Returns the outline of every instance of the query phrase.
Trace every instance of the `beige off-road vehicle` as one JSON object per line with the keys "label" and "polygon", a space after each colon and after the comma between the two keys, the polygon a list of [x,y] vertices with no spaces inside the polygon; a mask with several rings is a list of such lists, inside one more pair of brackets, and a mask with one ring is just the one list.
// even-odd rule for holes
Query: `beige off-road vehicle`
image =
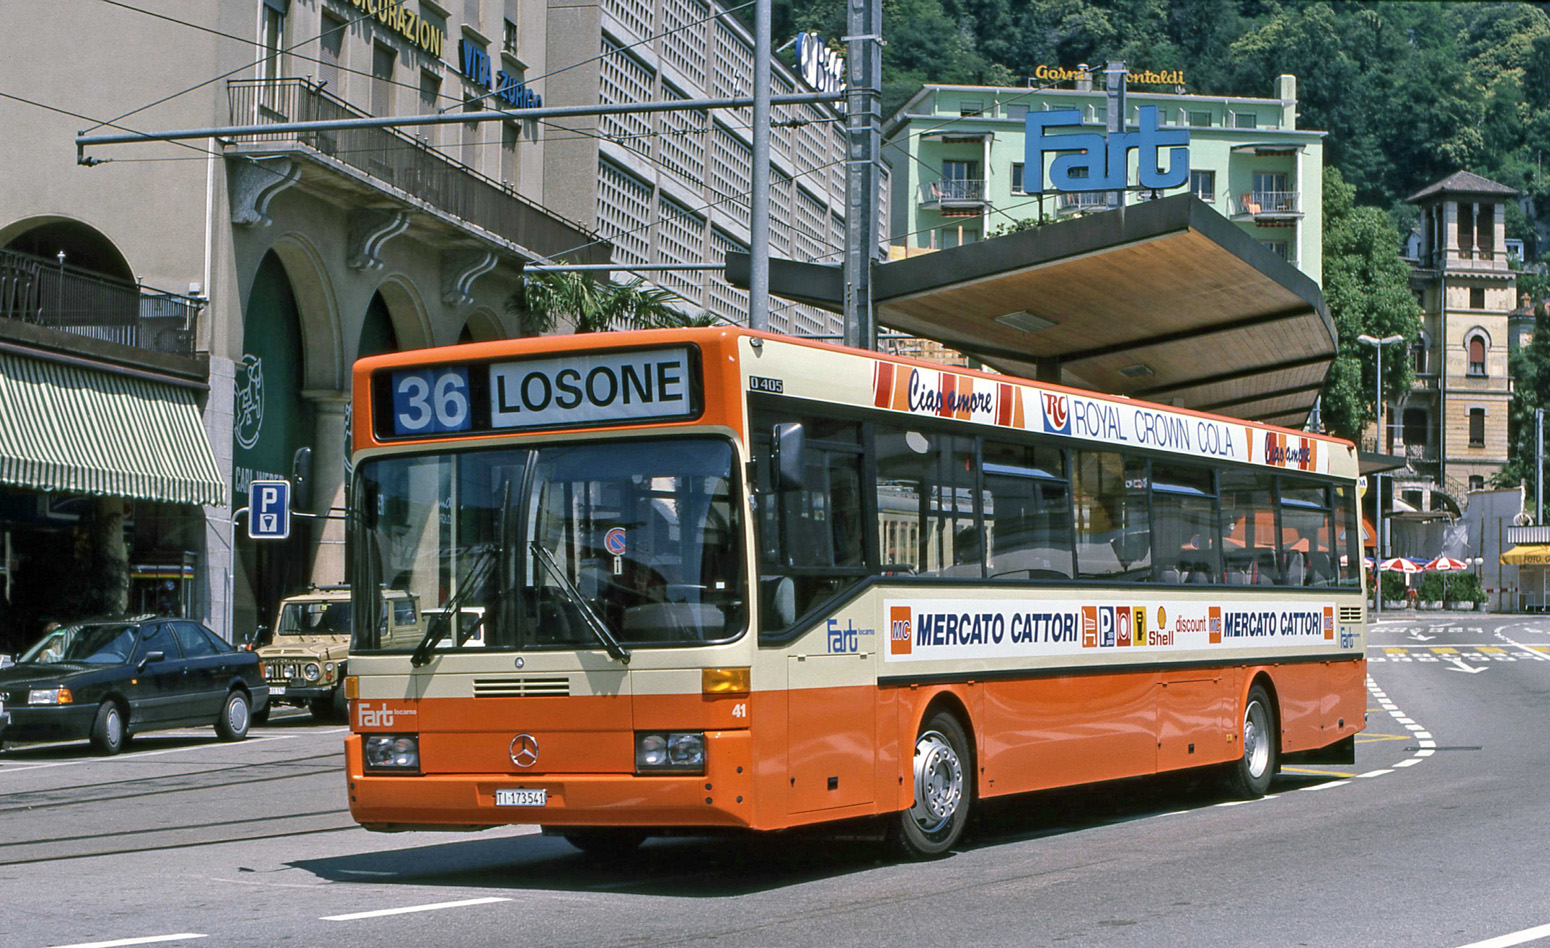
{"label": "beige off-road vehicle", "polygon": [[[350,588],[342,586],[318,586],[283,600],[267,641],[257,648],[270,689],[269,706],[253,715],[258,723],[267,719],[269,709],[277,705],[305,706],[316,719],[346,720],[346,704],[343,685],[346,674],[351,628]],[[391,635],[417,640],[420,620],[416,597],[400,590],[383,590],[384,614]]]}

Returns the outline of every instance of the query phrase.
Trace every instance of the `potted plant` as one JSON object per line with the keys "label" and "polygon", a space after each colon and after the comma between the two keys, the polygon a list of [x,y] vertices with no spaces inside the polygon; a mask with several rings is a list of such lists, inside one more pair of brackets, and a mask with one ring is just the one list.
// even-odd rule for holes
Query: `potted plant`
{"label": "potted plant", "polygon": [[1487,599],[1479,576],[1472,572],[1464,572],[1448,577],[1446,584],[1446,598],[1450,608],[1463,611],[1474,610],[1480,607]]}
{"label": "potted plant", "polygon": [[1400,610],[1407,607],[1407,593],[1408,585],[1404,576],[1393,572],[1382,572],[1380,582],[1385,610]]}
{"label": "potted plant", "polygon": [[1445,597],[1445,580],[1443,574],[1438,572],[1428,572],[1421,580],[1418,585],[1418,608],[1424,610],[1442,610]]}

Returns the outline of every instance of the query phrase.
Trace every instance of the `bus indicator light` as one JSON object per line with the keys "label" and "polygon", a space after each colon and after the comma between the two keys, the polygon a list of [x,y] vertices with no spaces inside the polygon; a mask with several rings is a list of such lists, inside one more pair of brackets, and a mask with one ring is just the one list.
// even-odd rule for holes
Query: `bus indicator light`
{"label": "bus indicator light", "polygon": [[894,606],[890,608],[889,637],[889,647],[891,655],[911,655],[913,642],[912,635],[911,608],[907,606]]}

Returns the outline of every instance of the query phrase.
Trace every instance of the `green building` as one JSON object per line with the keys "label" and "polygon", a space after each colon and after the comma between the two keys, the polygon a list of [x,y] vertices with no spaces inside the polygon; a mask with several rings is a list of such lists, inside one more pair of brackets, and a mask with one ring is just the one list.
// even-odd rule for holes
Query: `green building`
{"label": "green building", "polygon": [[[1077,78],[1066,88],[1033,88],[926,85],[884,124],[884,156],[892,166],[891,210],[894,254],[901,257],[926,249],[950,248],[1022,226],[1028,220],[1054,221],[1118,206],[1114,191],[1054,191],[1047,175],[1054,156],[1046,153],[1044,174],[1035,177],[1024,168],[1027,114],[1034,110],[1077,110],[1082,124],[1068,131],[1103,134],[1110,102],[1100,80],[1096,89],[1086,69],[1060,72]],[[1126,130],[1138,128],[1138,108],[1155,106],[1162,129],[1189,131],[1189,182],[1163,192],[1137,189],[1137,150],[1128,152],[1126,204],[1131,204],[1189,190],[1310,277],[1321,283],[1321,217],[1324,132],[1297,128],[1296,77],[1284,74],[1275,80],[1275,98],[1238,98],[1149,91],[1149,86],[1133,85],[1125,94]],[[1131,84],[1157,75],[1131,73]]]}

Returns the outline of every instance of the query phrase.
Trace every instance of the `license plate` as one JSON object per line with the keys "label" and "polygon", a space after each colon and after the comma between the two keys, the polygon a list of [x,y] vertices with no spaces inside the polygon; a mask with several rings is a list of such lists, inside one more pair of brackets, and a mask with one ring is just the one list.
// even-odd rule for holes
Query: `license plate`
{"label": "license plate", "polygon": [[497,806],[516,806],[539,807],[545,806],[547,801],[547,789],[497,789],[495,793],[495,802]]}
{"label": "license plate", "polygon": [[276,696],[283,696],[286,690],[285,686],[279,685],[271,685],[269,690],[271,697]]}

